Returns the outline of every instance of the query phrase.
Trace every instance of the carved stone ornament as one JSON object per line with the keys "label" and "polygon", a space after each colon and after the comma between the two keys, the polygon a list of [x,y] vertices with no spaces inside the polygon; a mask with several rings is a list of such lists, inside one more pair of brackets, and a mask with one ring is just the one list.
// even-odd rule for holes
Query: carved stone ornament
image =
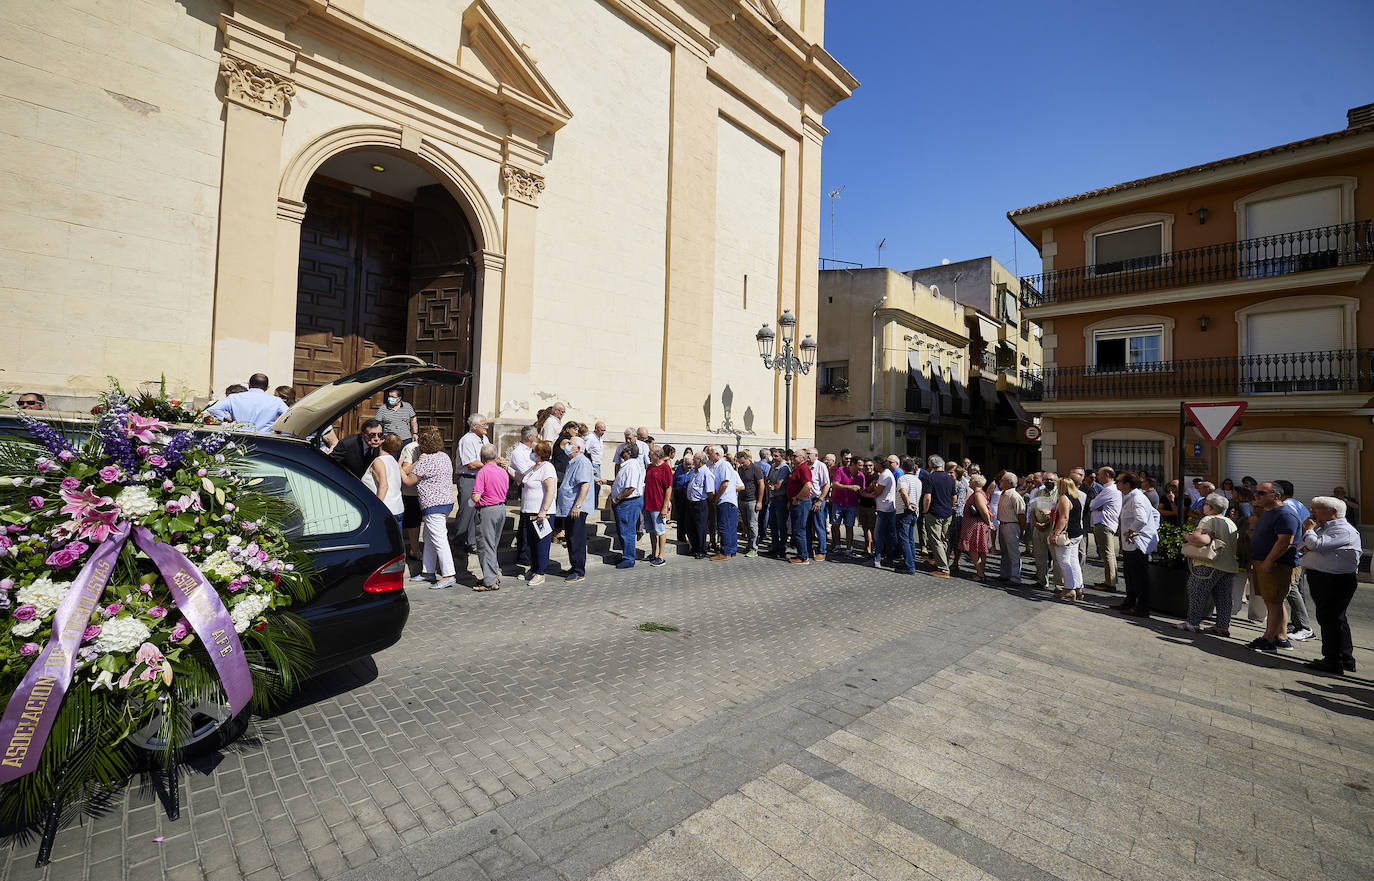
{"label": "carved stone ornament", "polygon": [[505,183],[507,195],[530,203],[535,204],[539,195],[545,188],[545,179],[539,175],[511,165],[503,165],[502,174]]}
{"label": "carved stone ornament", "polygon": [[284,119],[288,100],[295,95],[294,85],[283,76],[243,60],[224,56],[221,62],[220,73],[225,78],[227,89],[226,97],[229,101],[280,119]]}

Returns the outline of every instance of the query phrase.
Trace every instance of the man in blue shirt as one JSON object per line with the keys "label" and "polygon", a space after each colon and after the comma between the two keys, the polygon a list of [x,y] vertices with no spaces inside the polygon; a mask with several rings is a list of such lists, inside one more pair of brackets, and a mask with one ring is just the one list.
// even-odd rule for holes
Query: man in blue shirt
{"label": "man in blue shirt", "polygon": [[933,455],[928,458],[929,467],[922,482],[922,507],[925,518],[926,552],[935,570],[931,574],[935,577],[949,577],[949,530],[953,509],[955,482],[953,475],[945,471],[942,457]]}
{"label": "man in blue shirt", "polygon": [[689,533],[690,549],[696,559],[704,559],[710,556],[706,553],[707,545],[708,512],[716,489],[716,483],[714,475],[707,463],[707,456],[703,453],[697,453],[694,457],[694,470],[688,484],[687,491],[691,529]]}
{"label": "man in blue shirt", "polygon": [[[1306,583],[1306,573],[1302,568],[1295,568],[1293,575],[1293,585],[1286,602],[1289,613],[1288,638],[1295,641],[1303,641],[1314,637],[1304,595]],[[1294,496],[1295,490],[1293,483],[1286,480],[1272,481],[1276,490],[1282,494],[1283,505],[1294,512],[1300,524],[1312,518],[1309,509]],[[1300,532],[1295,540],[1302,537]]]}
{"label": "man in blue shirt", "polygon": [[1265,604],[1267,612],[1265,633],[1249,644],[1251,648],[1272,653],[1281,648],[1289,649],[1293,646],[1287,636],[1287,610],[1285,602],[1291,591],[1293,571],[1297,563],[1295,540],[1300,534],[1300,522],[1295,511],[1283,503],[1283,493],[1271,481],[1259,485],[1254,492],[1254,508],[1261,512],[1251,534],[1250,550],[1252,583]]}
{"label": "man in blue shirt", "polygon": [[209,407],[208,412],[222,421],[247,424],[259,432],[269,432],[278,420],[288,409],[284,401],[269,392],[270,385],[267,375],[259,373],[250,377],[248,390],[229,395]]}
{"label": "man in blue shirt", "polygon": [[771,555],[779,559],[786,559],[789,527],[789,502],[786,491],[786,485],[791,472],[791,467],[784,459],[784,451],[779,448],[772,448],[772,466],[766,483],[769,489],[768,508],[772,540],[770,545]]}

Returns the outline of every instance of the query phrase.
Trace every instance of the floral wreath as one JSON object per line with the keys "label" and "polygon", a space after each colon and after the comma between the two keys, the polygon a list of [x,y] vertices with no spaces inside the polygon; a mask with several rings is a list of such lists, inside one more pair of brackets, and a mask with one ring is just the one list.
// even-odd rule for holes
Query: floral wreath
{"label": "floral wreath", "polygon": [[[68,436],[90,425],[67,426],[67,432],[29,415],[20,415],[28,435],[0,439],[0,694],[5,710],[0,722],[0,820],[11,826],[31,826],[55,803],[95,804],[124,783],[148,754],[166,766],[190,732],[189,705],[228,704],[236,716],[283,696],[311,665],[312,648],[305,624],[287,611],[314,594],[309,563],[283,533],[295,511],[252,474],[245,439],[215,430],[176,430],[148,411],[152,395],[130,400],[116,385],[103,397],[89,437]],[[131,734],[156,731],[136,745]]]}

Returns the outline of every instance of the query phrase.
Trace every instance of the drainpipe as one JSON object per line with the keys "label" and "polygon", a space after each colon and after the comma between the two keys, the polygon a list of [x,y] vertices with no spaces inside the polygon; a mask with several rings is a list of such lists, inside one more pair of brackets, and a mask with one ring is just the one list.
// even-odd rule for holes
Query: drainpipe
{"label": "drainpipe", "polygon": [[876,422],[875,418],[876,376],[877,367],[876,362],[877,341],[876,336],[876,321],[878,312],[888,298],[884,294],[872,310],[870,404],[870,439],[871,449],[876,449]]}

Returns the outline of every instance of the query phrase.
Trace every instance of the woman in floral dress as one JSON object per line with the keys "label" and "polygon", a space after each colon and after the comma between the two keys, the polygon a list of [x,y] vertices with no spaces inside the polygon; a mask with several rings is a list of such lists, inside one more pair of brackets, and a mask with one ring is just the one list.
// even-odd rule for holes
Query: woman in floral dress
{"label": "woman in floral dress", "polygon": [[958,547],[958,551],[968,553],[975,570],[975,580],[983,581],[986,557],[989,551],[989,539],[992,517],[987,497],[983,490],[986,484],[986,478],[980,474],[974,474],[969,479],[970,492],[964,507]]}

